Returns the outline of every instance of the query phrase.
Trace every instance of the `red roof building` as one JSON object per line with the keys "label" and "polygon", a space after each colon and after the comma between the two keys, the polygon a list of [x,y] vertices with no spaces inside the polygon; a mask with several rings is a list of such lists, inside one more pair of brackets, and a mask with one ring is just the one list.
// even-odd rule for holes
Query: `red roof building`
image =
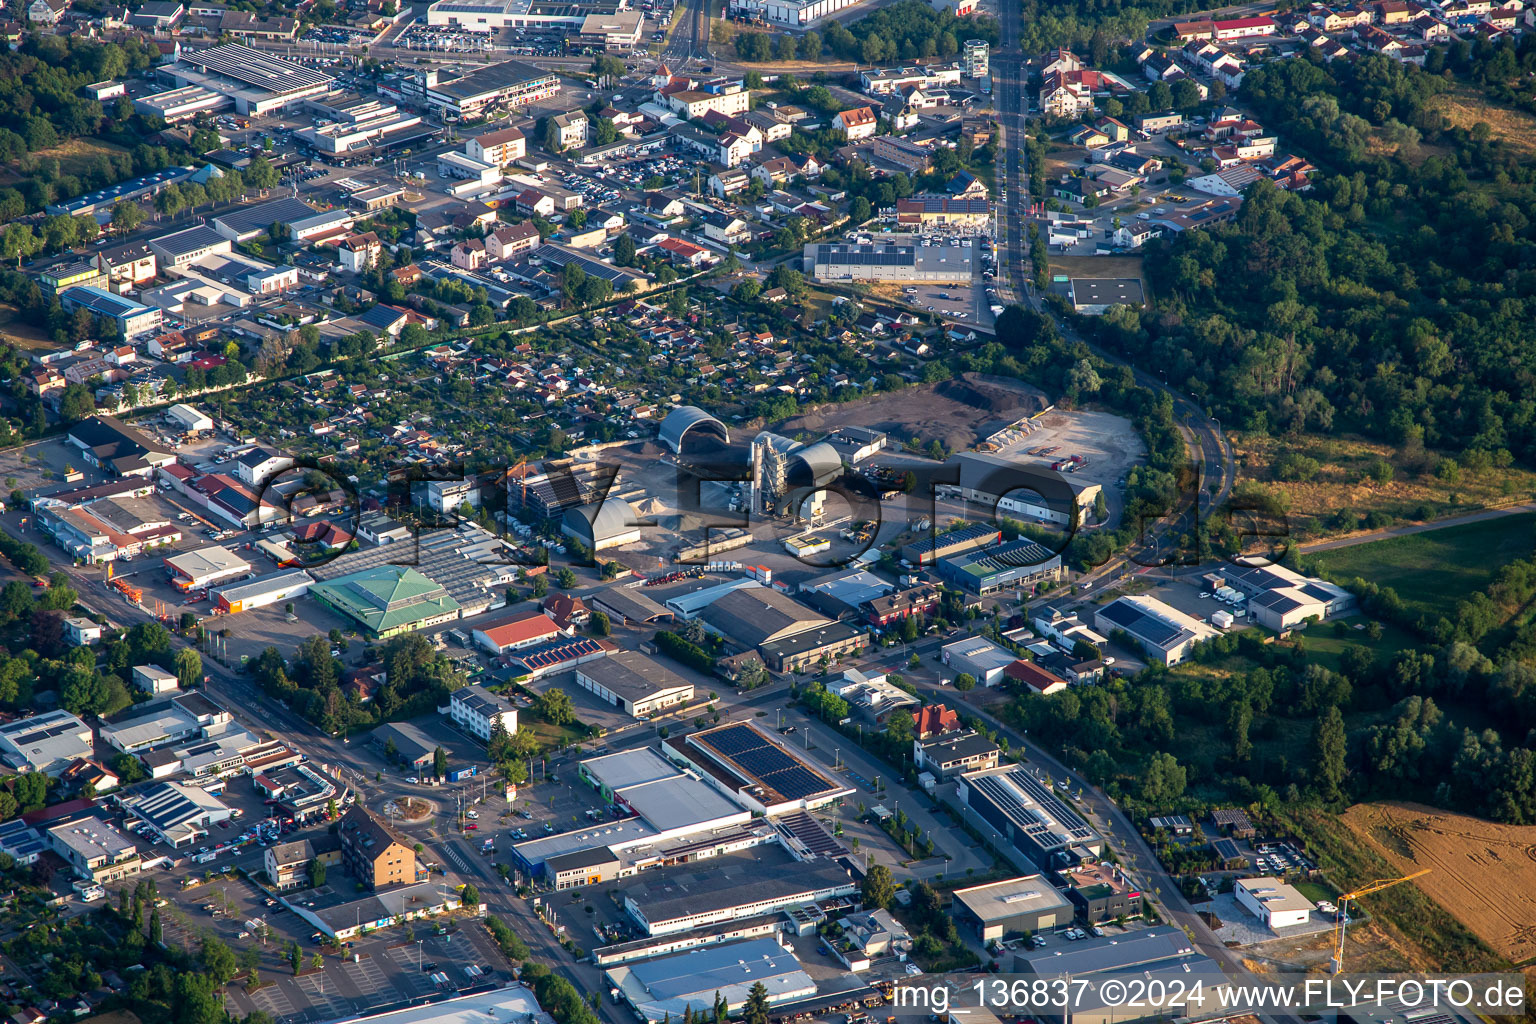
{"label": "red roof building", "polygon": [[562,631],[551,618],[540,609],[517,612],[491,620],[472,630],[475,641],[492,654],[502,654],[508,651],[551,641],[560,637]]}
{"label": "red roof building", "polygon": [[957,713],[943,704],[933,704],[921,708],[914,716],[914,730],[916,738],[921,739],[960,729],[960,724]]}

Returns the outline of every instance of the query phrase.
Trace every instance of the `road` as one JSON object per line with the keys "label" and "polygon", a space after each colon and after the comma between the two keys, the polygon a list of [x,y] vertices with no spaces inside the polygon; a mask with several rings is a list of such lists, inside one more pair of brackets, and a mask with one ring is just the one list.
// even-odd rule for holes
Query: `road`
{"label": "road", "polygon": [[1338,538],[1315,541],[1299,545],[1299,551],[1304,554],[1345,548],[1395,537],[1406,536],[1501,518],[1514,515],[1536,512],[1536,503],[1524,503],[1517,505],[1471,513],[1423,523],[1399,525]]}
{"label": "road", "polygon": [[709,20],[706,9],[707,0],[686,0],[686,8],[674,28],[661,57],[675,70],[679,70],[691,60],[707,60],[709,56]]}

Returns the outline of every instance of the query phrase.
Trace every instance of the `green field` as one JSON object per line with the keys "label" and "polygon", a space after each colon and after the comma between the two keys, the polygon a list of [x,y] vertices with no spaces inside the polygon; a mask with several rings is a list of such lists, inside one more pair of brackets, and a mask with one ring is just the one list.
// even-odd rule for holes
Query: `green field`
{"label": "green field", "polygon": [[[1346,636],[1335,636],[1332,622],[1315,625],[1302,634],[1304,647],[1308,658],[1338,672],[1343,653],[1349,646],[1360,646],[1373,653],[1379,661],[1385,661],[1400,650],[1416,646],[1420,641],[1410,633],[1388,622],[1382,622],[1383,630],[1380,639],[1372,641],[1363,630],[1351,629]],[[1351,626],[1367,620],[1358,616],[1342,620]]]}
{"label": "green field", "polygon": [[1395,590],[1406,606],[1418,613],[1443,614],[1452,604],[1486,588],[1502,565],[1531,556],[1536,549],[1536,514],[1527,513],[1315,553],[1304,560],[1323,574],[1340,580],[1358,577]]}

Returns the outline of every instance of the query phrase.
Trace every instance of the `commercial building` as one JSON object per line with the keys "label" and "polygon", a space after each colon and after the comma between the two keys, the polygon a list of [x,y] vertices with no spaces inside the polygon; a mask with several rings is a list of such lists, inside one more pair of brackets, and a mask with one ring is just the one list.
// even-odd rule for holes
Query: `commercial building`
{"label": "commercial building", "polygon": [[161,71],[181,86],[197,86],[229,98],[240,115],[258,116],[288,109],[331,90],[334,76],[238,43],[228,43],[201,50],[182,49],[175,63]]}
{"label": "commercial building", "polygon": [[381,639],[454,620],[459,617],[460,605],[441,585],[414,569],[399,566],[383,565],[334,578],[311,586],[308,592],[315,600],[354,621],[371,637]]}
{"label": "commercial building", "polygon": [[49,847],[70,865],[77,877],[98,884],[116,882],[139,873],[142,868],[142,860],[136,844],[106,821],[96,817],[85,817],[48,828],[45,833]]}
{"label": "commercial building", "polygon": [[361,805],[353,805],[342,818],[336,831],[340,842],[342,866],[365,888],[378,890],[397,885],[414,884],[417,880],[417,867],[413,845],[398,835],[378,816]]}
{"label": "commercial building", "polygon": [[1030,770],[1015,764],[1004,765],[959,776],[956,792],[969,821],[983,823],[1000,836],[1003,842],[1001,853],[1022,870],[1045,872],[1059,870],[1103,855],[1104,839],[1073,809],[1057,797]]}
{"label": "commercial building", "polygon": [[1088,923],[1111,921],[1121,917],[1131,917],[1140,912],[1141,892],[1127,878],[1117,865],[1098,863],[1086,863],[1059,873],[1067,887],[1066,894],[1076,908],[1077,915]]}
{"label": "commercial building", "polygon": [[109,290],[120,292],[141,287],[154,279],[157,273],[156,254],[146,242],[135,242],[99,249],[93,258],[95,265],[107,275]]}
{"label": "commercial building", "polygon": [[213,428],[213,421],[211,417],[192,406],[184,403],[177,403],[166,410],[166,417],[184,432],[190,434],[197,434],[209,431]]}
{"label": "commercial building", "polygon": [[[461,77],[451,78],[439,69],[419,70],[402,84],[402,90],[407,97],[458,119],[477,117],[497,106],[520,107],[555,96],[560,90],[559,76],[523,62],[512,60],[481,68]],[[466,0],[449,0],[453,3],[462,3]]]}
{"label": "commercial building", "polygon": [[1113,640],[1117,633],[1125,635],[1138,646],[1150,662],[1172,667],[1184,660],[1195,645],[1219,635],[1219,631],[1155,598],[1135,596],[1123,596],[1095,609],[1095,627]]}
{"label": "commercial building", "polygon": [[180,690],[179,678],[173,673],[154,665],[143,665],[132,668],[131,678],[135,687],[153,697],[164,696]]}
{"label": "commercial building", "polygon": [[667,757],[691,766],[705,780],[742,805],[769,816],[796,810],[812,810],[854,793],[853,789],[828,777],[797,754],[745,721],[693,732],[680,740],[663,741]]}
{"label": "commercial building", "polygon": [[526,155],[526,141],[523,132],[515,127],[506,127],[466,140],[465,147],[466,155],[476,160],[498,167],[503,167]]}
{"label": "commercial building", "polygon": [[[1031,985],[1037,979],[1069,979],[1074,991],[1072,1010],[1038,1009],[1033,1015],[1044,1024],[1127,1024],[1133,1021],[1182,1017],[1185,1012],[1201,1020],[1215,1020],[1225,1007],[1216,988],[1226,980],[1217,964],[1197,951],[1180,927],[1162,926],[1015,954],[1013,971]],[[1169,997],[1155,1011],[1148,1005],[1129,1005],[1118,987],[1131,980],[1169,991]],[[1099,987],[1107,982],[1116,983],[1103,993]]]}
{"label": "commercial building", "polygon": [[489,742],[498,724],[511,736],[517,731],[518,715],[517,711],[506,698],[490,692],[483,685],[473,684],[455,690],[450,694],[448,718],[456,724],[483,742]]}
{"label": "commercial building", "polygon": [[[419,532],[411,547],[411,561],[416,572],[441,586],[458,605],[460,617],[470,617],[504,606],[506,587],[516,579],[517,566],[507,563],[501,540],[469,519],[454,520],[451,527]],[[363,571],[390,567],[393,562],[404,560],[394,544],[386,544],[346,552],[328,562],[312,566],[310,570],[317,579],[334,583],[338,578]]]}
{"label": "commercial building", "polygon": [[66,311],[84,310],[95,316],[111,321],[124,339],[132,340],[145,334],[157,331],[161,328],[161,310],[134,301],[96,287],[71,287],[61,293],[60,302]]}
{"label": "commercial building", "polygon": [[1280,632],[1294,628],[1310,620],[1320,621],[1352,613],[1358,607],[1354,594],[1325,580],[1305,576],[1279,564],[1255,564],[1239,559],[1236,564],[1223,569],[1212,582],[1213,586],[1229,586],[1246,595],[1249,616],[1261,626]]}
{"label": "commercial building", "polygon": [[827,615],[836,618],[859,615],[862,606],[891,592],[894,588],[892,584],[868,571],[857,568],[846,568],[800,583],[797,592],[806,602]]}
{"label": "commercial building", "polygon": [[284,224],[294,241],[305,242],[326,235],[338,235],[353,224],[354,216],[350,211],[340,207],[330,210],[317,210],[297,198],[283,197],[241,207],[211,219],[208,224],[220,235],[234,242],[250,241],[269,232],[273,224]]}
{"label": "commercial building", "polygon": [[44,211],[49,215],[93,216],[110,210],[117,202],[138,200],[156,195],[170,184],[178,183],[192,176],[197,169],[190,166],[179,166],[166,169],[104,189],[89,193],[61,203],[49,204]]}
{"label": "commercial building", "polygon": [[1034,874],[1027,876],[956,890],[953,894],[952,913],[960,927],[967,928],[984,943],[1001,941],[1008,937],[1028,933],[1050,932],[1071,922],[1073,915],[1071,904],[1043,875]]}
{"label": "commercial building", "polygon": [[859,889],[844,867],[835,861],[823,860],[766,865],[758,860],[720,859],[710,862],[719,865],[702,871],[663,870],[638,876],[635,882],[621,891],[621,904],[647,935],[660,936],[815,904],[824,900],[851,895]]}
{"label": "commercial building", "polygon": [[[1072,278],[1069,283],[1068,297],[1075,310],[1086,315],[1103,315],[1111,306],[1124,305],[1139,308],[1145,304],[1144,290],[1139,279]],[[1110,173],[1104,172],[1101,179]]]}
{"label": "commercial building", "polygon": [[587,15],[583,20],[575,36],[575,42],[579,45],[598,46],[610,51],[624,51],[633,49],[639,42],[644,25],[645,16],[642,12],[621,10],[608,13]]}
{"label": "commercial building", "polygon": [[937,565],[938,574],[945,581],[978,596],[986,596],[1008,589],[1027,590],[1043,583],[1060,579],[1063,571],[1061,554],[1031,540],[1021,538],[1009,543],[940,560]]}
{"label": "commercial building", "polygon": [[646,1024],[710,1014],[722,999],[731,1013],[741,1010],[754,987],[760,985],[765,989],[769,1007],[809,997],[816,994],[816,985],[792,954],[771,937],[713,946],[612,968],[605,973],[605,980]]}
{"label": "commercial building", "polygon": [[226,730],[232,720],[230,713],[200,692],[174,694],[163,700],[147,702],[133,706],[103,722],[100,727],[101,739],[116,750],[127,753],[138,753],[197,738],[216,735]]}
{"label": "commercial building", "polygon": [[170,124],[191,120],[200,114],[234,108],[234,101],[231,96],[198,86],[185,86],[135,98],[132,103],[136,112],[147,118],[158,118]]}
{"label": "commercial building", "polygon": [[215,588],[209,592],[210,603],[217,612],[232,614],[263,607],[304,596],[315,582],[314,578],[305,570],[287,570],[270,574],[247,581]]}
{"label": "commercial building", "polygon": [[918,771],[927,771],[939,780],[946,780],[966,772],[996,767],[1000,756],[1000,747],[995,743],[972,730],[946,734],[929,740],[913,739],[913,762]]}
{"label": "commercial building", "polygon": [[146,788],[124,803],[129,813],[146,824],[158,840],[174,848],[188,846],[208,836],[211,829],[220,822],[231,820],[232,812],[223,802],[202,788],[164,780]]}
{"label": "commercial building", "polygon": [[894,219],[898,230],[913,232],[938,232],[968,234],[992,234],[993,214],[991,201],[980,199],[959,199],[945,196],[921,195],[898,200],[889,218],[882,212],[882,219]]}
{"label": "commercial building", "polygon": [[732,15],[753,19],[759,19],[772,25],[788,27],[801,27],[855,5],[863,0],[730,0],[729,8]]}
{"label": "commercial building", "polygon": [[436,130],[424,124],[420,115],[399,110],[394,104],[370,98],[353,102],[319,103],[313,101],[308,105],[334,123],[303,127],[295,134],[316,153],[332,157],[358,158],[380,153],[384,150],[431,138]]}
{"label": "commercial building", "polygon": [[418,771],[432,764],[435,754],[436,744],[425,732],[410,722],[385,723],[369,734],[369,743],[382,752],[392,761],[397,762],[414,771]]}
{"label": "commercial building", "polygon": [[819,281],[889,281],[970,284],[976,270],[974,245],[967,241],[932,245],[879,243],[806,243],[803,255],[803,272]]}
{"label": "commercial building", "polygon": [[160,269],[169,270],[185,264],[194,263],[210,255],[231,253],[233,244],[232,239],[205,225],[198,225],[151,239],[148,243],[149,248],[158,257]]}
{"label": "commercial building", "polygon": [[0,756],[9,767],[20,772],[39,772],[56,777],[76,759],[93,755],[93,736],[91,728],[75,715],[61,709],[53,709],[0,724]]}
{"label": "commercial building", "polygon": [[78,261],[59,264],[42,272],[38,278],[39,285],[50,293],[57,295],[70,288],[77,287],[90,287],[100,289],[108,284],[108,275],[93,262]]}
{"label": "commercial building", "polygon": [[957,497],[994,509],[996,514],[1026,517],[1059,525],[1083,525],[1092,514],[1101,486],[1036,464],[1023,463],[984,453],[964,452],[953,458],[960,474],[956,483],[938,485],[935,492],[941,497]]}
{"label": "commercial building", "polygon": [[520,681],[529,681],[554,673],[569,670],[590,661],[603,658],[616,649],[613,644],[591,637],[573,637],[518,650],[508,655],[507,664],[511,677]]}
{"label": "commercial building", "polygon": [[676,673],[642,653],[631,651],[618,651],[608,657],[588,662],[576,668],[575,682],[600,698],[636,718],[646,718],[660,710],[686,704],[694,698],[694,686]]}
{"label": "commercial building", "polygon": [[462,32],[497,33],[503,30],[524,29],[578,29],[591,16],[611,17],[628,6],[624,0],[583,0],[574,4],[560,0],[438,0],[427,8],[427,25],[450,28]]}
{"label": "commercial building", "polygon": [[901,552],[902,559],[914,566],[932,566],[940,560],[984,548],[997,543],[1001,540],[1001,532],[997,527],[982,523],[975,523],[941,534],[932,532],[905,546]]}
{"label": "commercial building", "polygon": [[1304,924],[1309,921],[1313,907],[1311,902],[1294,887],[1275,877],[1265,876],[1234,880],[1234,895],[1237,902],[1272,930]]}
{"label": "commercial building", "polygon": [[[283,903],[301,919],[324,935],[340,941],[347,941],[380,929],[398,927],[401,923],[429,918],[461,907],[460,895],[446,884],[425,880],[375,891],[357,898],[349,898],[334,890],[328,897],[314,898],[306,892],[304,902],[286,898]],[[405,1021],[436,1021],[448,1024],[478,1024],[486,1018],[477,1012],[461,1015],[441,1010],[441,1003],[419,1008],[415,1015],[404,1011],[386,1015],[385,1019]],[[447,972],[438,972],[427,979],[434,984],[445,984],[448,980]],[[550,1024],[545,1015],[530,1015],[526,1020],[531,1024]],[[507,1005],[498,1000],[488,999],[473,1005],[486,1006]],[[419,1015],[423,1009],[431,1009],[432,1016]],[[510,1005],[527,1005],[518,999]]]}
{"label": "commercial building", "polygon": [[957,676],[962,673],[971,675],[979,685],[990,687],[998,684],[1004,677],[1006,670],[1017,658],[1012,652],[983,637],[973,636],[946,644],[941,647],[941,662]]}
{"label": "commercial building", "polygon": [[550,617],[541,610],[525,610],[500,615],[476,625],[471,631],[474,640],[484,651],[496,655],[553,641],[562,636],[562,631]]}
{"label": "commercial building", "polygon": [[[328,868],[340,863],[340,844],[331,836],[313,840],[305,839],[271,845],[264,851],[263,861],[268,884],[280,891],[308,885],[308,867],[311,861],[317,861]],[[326,849],[317,849],[316,843],[320,844]]]}
{"label": "commercial building", "polygon": [[165,557],[162,562],[170,572],[172,584],[182,591],[198,590],[251,575],[251,564],[228,549],[216,546],[210,546],[192,551]]}

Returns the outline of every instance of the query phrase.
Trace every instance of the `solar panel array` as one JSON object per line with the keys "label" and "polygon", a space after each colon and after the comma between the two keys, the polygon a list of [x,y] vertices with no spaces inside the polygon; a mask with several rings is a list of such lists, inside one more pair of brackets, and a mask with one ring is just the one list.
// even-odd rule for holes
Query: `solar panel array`
{"label": "solar panel array", "polygon": [[[1026,771],[1017,768],[1004,774],[983,776],[972,781],[973,785],[991,800],[1023,832],[1045,848],[1056,845],[1055,837],[1061,837],[1068,841],[1092,842],[1097,834],[1078,814],[1052,794],[1047,788]],[[1020,794],[1033,802],[1035,806],[1020,803]]]}
{"label": "solar panel array", "polygon": [[1215,841],[1212,845],[1217,856],[1224,862],[1238,859],[1242,856],[1236,843],[1230,839],[1223,838]]}
{"label": "solar panel array", "polygon": [[782,816],[776,819],[774,823],[780,830],[788,833],[804,845],[810,852],[819,856],[834,857],[844,854],[846,850],[814,817],[802,811]]}
{"label": "solar panel array", "polygon": [[816,261],[818,265],[834,264],[862,266],[912,266],[915,260],[915,248],[908,246],[894,246],[874,248],[865,248],[823,244],[816,249]]}
{"label": "solar panel array", "polygon": [[67,720],[61,720],[52,724],[39,726],[27,731],[10,735],[12,741],[18,748],[42,742],[62,735],[80,730],[80,723]]}
{"label": "solar panel array", "polygon": [[1136,606],[1123,601],[1116,601],[1100,609],[1099,614],[1138,638],[1157,647],[1166,647],[1175,641],[1184,631],[1173,625],[1146,613]]}
{"label": "solar panel array", "polygon": [[597,641],[589,638],[582,638],[576,640],[545,645],[525,654],[518,655],[515,660],[530,670],[558,664],[601,651],[602,647]]}
{"label": "solar panel array", "polygon": [[210,72],[276,93],[325,85],[335,80],[329,75],[320,73],[240,44],[231,43],[187,54],[185,60]]}
{"label": "solar panel array", "polygon": [[798,800],[832,788],[828,780],[806,767],[748,725],[734,724],[694,737],[695,741],[706,745],[745,773],[789,800]]}

